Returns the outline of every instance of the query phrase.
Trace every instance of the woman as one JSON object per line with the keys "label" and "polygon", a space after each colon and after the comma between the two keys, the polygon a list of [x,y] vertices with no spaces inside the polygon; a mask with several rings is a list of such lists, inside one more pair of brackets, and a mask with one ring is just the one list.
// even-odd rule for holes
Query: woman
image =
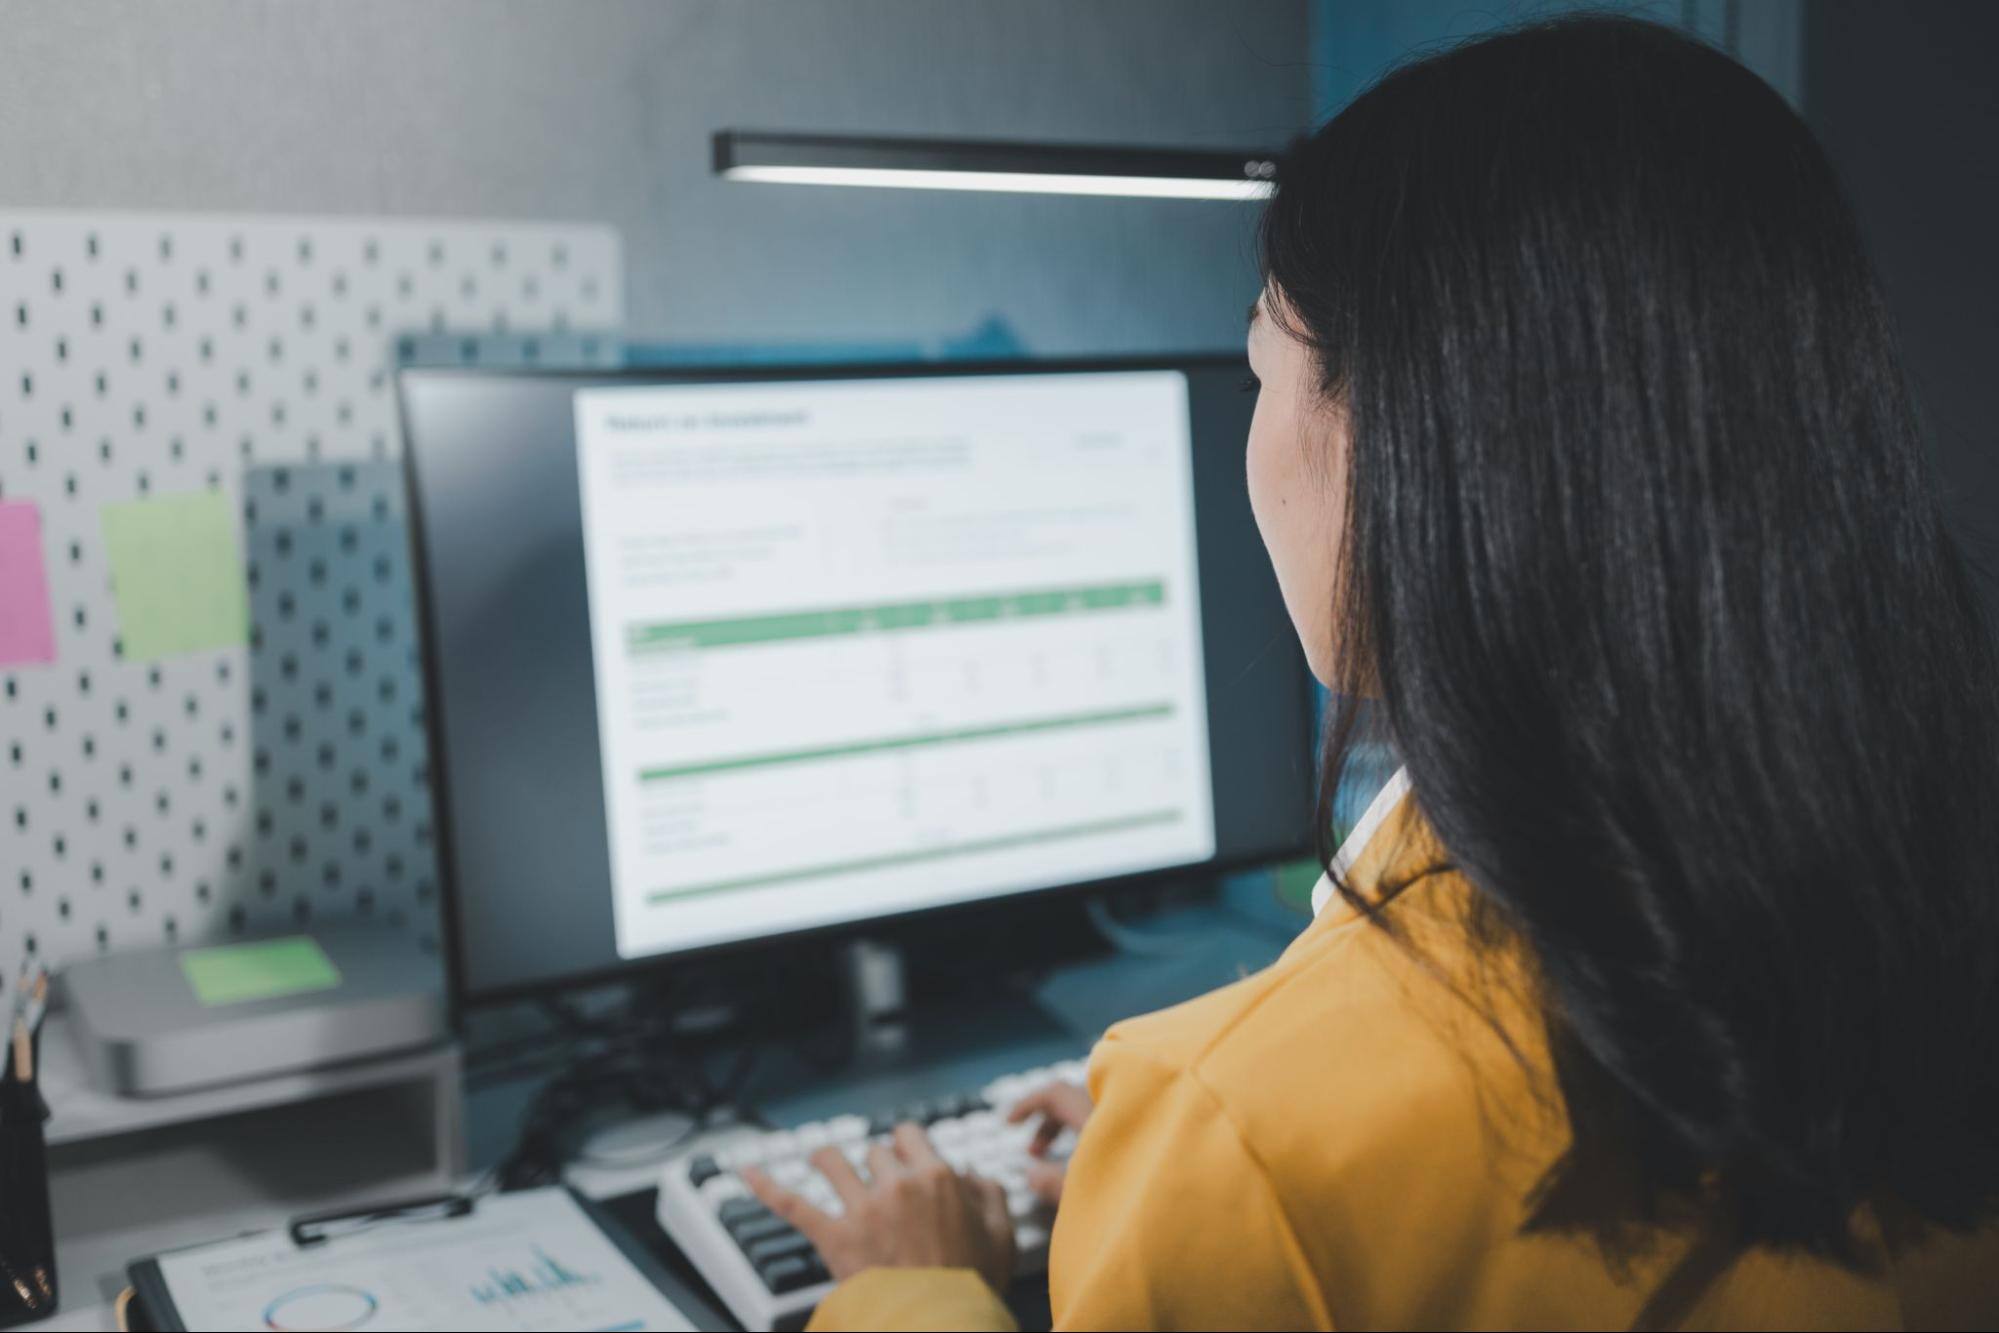
{"label": "woman", "polygon": [[[1362,696],[1372,696],[1405,768],[1330,867],[1319,916],[1273,968],[1223,991],[1113,1029],[1092,1057],[1094,1107],[1062,1184],[1049,1273],[1057,1327],[1950,1326],[1999,1317],[1999,1242],[1985,1228],[1999,1191],[1999,672],[1963,561],[1942,528],[1887,321],[1849,212],[1809,132],[1772,91],[1722,56],[1656,25],[1596,18],[1520,29],[1394,72],[1294,152],[1263,224],[1265,283],[1248,342],[1261,393],[1247,451],[1250,496],[1311,667],[1346,702],[1329,729],[1321,787],[1335,788]],[[834,1154],[822,1166],[845,1201],[834,1218],[757,1179],[763,1198],[812,1237],[843,1284],[818,1311],[817,1327],[1007,1326],[994,1297],[1011,1253],[994,1185],[953,1175],[908,1126],[862,1179]]]}

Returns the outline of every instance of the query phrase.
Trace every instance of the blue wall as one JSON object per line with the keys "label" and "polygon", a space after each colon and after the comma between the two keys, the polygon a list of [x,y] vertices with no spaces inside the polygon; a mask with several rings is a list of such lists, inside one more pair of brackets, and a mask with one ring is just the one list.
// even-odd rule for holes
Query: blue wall
{"label": "blue wall", "polygon": [[1737,56],[1798,106],[1802,98],[1802,20],[1799,0],[1624,0],[1620,3],[1586,3],[1581,0],[1493,0],[1482,4],[1463,0],[1314,0],[1311,15],[1314,118],[1332,115],[1382,73],[1412,55],[1517,22],[1567,12],[1613,9],[1684,27]]}

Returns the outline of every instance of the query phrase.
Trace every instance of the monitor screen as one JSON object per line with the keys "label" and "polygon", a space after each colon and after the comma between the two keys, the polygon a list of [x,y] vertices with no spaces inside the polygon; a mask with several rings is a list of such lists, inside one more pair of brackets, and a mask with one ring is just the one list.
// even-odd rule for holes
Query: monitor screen
{"label": "monitor screen", "polygon": [[1240,362],[621,376],[408,372],[403,388],[455,971],[462,996],[475,1000],[600,976],[661,957],[994,898],[1292,853],[1307,837],[1309,707],[1302,666],[1242,494]]}

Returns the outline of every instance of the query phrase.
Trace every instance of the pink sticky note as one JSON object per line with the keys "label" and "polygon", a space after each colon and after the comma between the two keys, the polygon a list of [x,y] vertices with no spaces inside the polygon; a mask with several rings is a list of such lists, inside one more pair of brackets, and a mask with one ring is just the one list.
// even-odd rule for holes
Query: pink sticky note
{"label": "pink sticky note", "polygon": [[0,664],[45,663],[55,660],[55,647],[39,510],[31,501],[0,501]]}

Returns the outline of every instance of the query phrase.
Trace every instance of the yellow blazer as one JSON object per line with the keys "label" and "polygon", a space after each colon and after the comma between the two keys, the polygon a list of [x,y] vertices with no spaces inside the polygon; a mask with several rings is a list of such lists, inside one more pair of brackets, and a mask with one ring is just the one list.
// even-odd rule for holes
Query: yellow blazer
{"label": "yellow blazer", "polygon": [[[1953,1239],[1860,1275],[1823,1262],[1756,1251],[1733,1255],[1700,1235],[1666,1236],[1640,1257],[1613,1264],[1587,1239],[1521,1232],[1526,1194],[1567,1143],[1567,1124],[1546,1076],[1546,1048],[1524,1001],[1499,1019],[1522,1059],[1457,994],[1470,981],[1488,1004],[1509,994],[1507,966],[1473,962],[1460,916],[1473,890],[1449,871],[1420,879],[1386,909],[1420,951],[1418,957],[1335,898],[1271,968],[1215,993],[1114,1027],[1094,1051],[1089,1074],[1096,1108],[1075,1152],[1052,1240],[1049,1283],[1056,1329],[1607,1328],[1655,1322],[1690,1328],[1927,1328],[1991,1326],[1999,1316],[1999,1236]],[[811,1329],[1012,1329],[1007,1311],[969,1270],[872,1269],[845,1282],[817,1309]],[[1401,799],[1367,840],[1347,876],[1362,893],[1441,863],[1441,854],[1413,799]]]}

